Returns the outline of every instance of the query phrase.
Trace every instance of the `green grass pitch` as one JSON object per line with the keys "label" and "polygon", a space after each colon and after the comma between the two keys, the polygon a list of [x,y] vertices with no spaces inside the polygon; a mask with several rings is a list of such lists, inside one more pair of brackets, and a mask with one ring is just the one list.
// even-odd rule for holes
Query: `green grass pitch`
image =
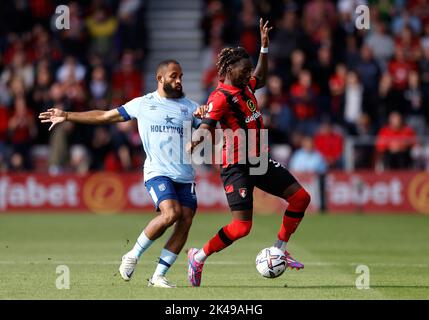
{"label": "green grass pitch", "polygon": [[[353,215],[349,216],[331,215],[307,215],[288,246],[292,254],[306,264],[303,271],[288,270],[278,279],[264,279],[257,273],[254,263],[256,255],[260,249],[272,245],[281,221],[281,216],[256,216],[251,234],[224,251],[214,255],[207,262],[203,273],[202,288],[191,288],[187,281],[186,255],[183,251],[168,275],[169,280],[177,284],[179,288],[173,290],[148,288],[146,279],[153,273],[159,252],[168,236],[169,231],[143,255],[132,281],[124,282],[117,272],[121,256],[131,247],[141,230],[153,215],[145,214],[103,216],[74,214],[54,215],[0,214],[0,299],[210,299],[429,299],[429,216],[405,215]],[[229,214],[197,214],[185,248],[195,246],[199,247],[223,225],[230,220]],[[370,289],[358,290],[355,286],[357,265],[368,265],[370,274]],[[56,289],[57,265],[68,265],[70,272],[70,290]]]}

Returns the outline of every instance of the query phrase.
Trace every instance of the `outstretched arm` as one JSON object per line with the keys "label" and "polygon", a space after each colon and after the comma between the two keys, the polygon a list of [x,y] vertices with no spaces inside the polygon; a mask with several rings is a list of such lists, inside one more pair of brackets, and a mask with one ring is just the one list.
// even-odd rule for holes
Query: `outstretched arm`
{"label": "outstretched arm", "polygon": [[[192,141],[187,144],[186,149],[188,153],[192,153],[197,146],[206,139],[210,139],[213,144],[214,138],[214,127],[203,122],[193,134]],[[195,137],[199,137],[199,139],[193,138]]]}
{"label": "outstretched arm", "polygon": [[124,121],[123,117],[121,115],[117,109],[112,109],[107,111],[99,110],[94,110],[83,112],[68,112],[55,108],[53,108],[39,114],[39,118],[42,123],[52,123],[48,130],[51,130],[56,124],[68,121],[85,124],[107,124]]}
{"label": "outstretched arm", "polygon": [[[254,71],[253,76],[259,80],[255,89],[261,88],[261,87],[265,86],[268,70],[268,51],[264,53],[260,51],[260,53],[257,65]],[[268,27],[268,21],[266,21],[264,25],[263,20],[261,17],[259,24],[260,26],[261,43],[261,47],[268,49],[269,41],[268,32],[274,27]]]}

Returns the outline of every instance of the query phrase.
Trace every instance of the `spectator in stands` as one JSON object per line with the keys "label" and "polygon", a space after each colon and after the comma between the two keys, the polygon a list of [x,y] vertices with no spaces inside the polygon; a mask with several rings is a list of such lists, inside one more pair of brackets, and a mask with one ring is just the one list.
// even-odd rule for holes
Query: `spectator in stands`
{"label": "spectator in stands", "polygon": [[5,68],[1,75],[1,81],[5,82],[9,82],[13,77],[19,77],[23,82],[26,90],[30,89],[33,85],[34,81],[34,72],[33,67],[27,60],[24,50],[20,50],[15,52],[12,59],[12,63]]}
{"label": "spectator in stands", "polygon": [[331,117],[334,122],[341,123],[343,119],[343,115],[342,115],[344,104],[345,93],[346,85],[346,80],[347,70],[344,64],[341,63],[336,65],[335,72],[330,76],[329,83],[329,87],[330,91],[331,101],[330,111]]}
{"label": "spectator in stands", "polygon": [[317,127],[318,111],[317,107],[318,87],[312,83],[312,78],[311,73],[307,70],[302,70],[298,76],[298,81],[290,88],[291,105],[294,112],[294,116],[297,121],[296,128],[298,130],[305,134],[313,135]]}
{"label": "spectator in stands", "polygon": [[288,103],[288,98],[284,89],[283,82],[279,75],[270,75],[267,80],[267,106],[269,110],[271,135],[271,142],[276,143],[286,143],[286,136],[288,135],[293,124],[293,113]]}
{"label": "spectator in stands", "polygon": [[56,64],[60,63],[63,56],[63,54],[60,47],[58,47],[57,42],[53,40],[47,30],[40,26],[36,25],[33,29],[32,37],[31,42],[32,54],[32,58],[31,62],[36,62],[40,61],[44,59],[52,63]]}
{"label": "spectator in stands", "polygon": [[113,72],[112,79],[113,101],[112,100],[113,105],[120,105],[126,101],[132,100],[132,99],[141,95],[144,89],[143,86],[143,80],[142,73],[136,68],[134,52],[130,50],[123,51],[124,52],[118,69]]}
{"label": "spectator in stands", "polygon": [[299,75],[306,67],[306,57],[303,51],[299,49],[297,49],[292,52],[290,59],[290,67],[286,68],[284,72],[286,74],[284,75],[285,81],[285,86],[286,88],[290,88],[294,83],[298,81]]}
{"label": "spectator in stands", "polygon": [[97,6],[94,10],[92,14],[86,19],[86,25],[90,38],[89,49],[91,53],[100,54],[98,55],[102,56],[104,61],[109,62],[113,61],[114,53],[115,53],[114,46],[113,38],[117,32],[118,26],[118,18],[110,14],[107,7],[101,6]]}
{"label": "spectator in stands", "polygon": [[429,42],[426,46],[423,47],[423,54],[422,58],[419,63],[419,67],[421,83],[423,94],[423,99],[426,105],[429,101]]}
{"label": "spectator in stands", "polygon": [[7,167],[7,162],[9,154],[8,149],[8,143],[7,145],[8,139],[8,118],[9,112],[7,106],[5,105],[0,104],[0,173],[6,171]]}
{"label": "spectator in stands", "polygon": [[378,99],[375,116],[378,120],[377,127],[379,127],[383,124],[387,122],[388,114],[393,111],[398,111],[403,112],[403,107],[405,106],[405,102],[403,99],[403,95],[399,93],[393,89],[393,80],[391,75],[387,72],[382,75],[379,85],[378,90]]}
{"label": "spectator in stands", "polygon": [[354,139],[354,169],[368,169],[373,168],[374,164],[374,138],[376,133],[372,124],[371,119],[368,114],[362,113],[357,120],[356,124],[357,125],[349,129],[349,133]]}
{"label": "spectator in stands", "polygon": [[405,121],[409,126],[413,128],[417,135],[422,136],[426,133],[426,121],[425,117],[429,110],[429,108],[423,104],[423,92],[420,83],[419,75],[417,71],[413,71],[409,74],[408,81],[408,86],[404,93],[404,98],[406,102],[406,108]]}
{"label": "spectator in stands", "polygon": [[69,171],[74,172],[72,173],[83,174],[88,173],[89,169],[90,161],[90,157],[88,151],[84,145],[73,145],[70,149],[70,158]]}
{"label": "spectator in stands", "polygon": [[58,80],[61,84],[65,82],[71,78],[75,81],[79,82],[84,80],[86,74],[86,70],[85,66],[78,62],[75,57],[71,56],[67,56],[64,60],[64,62],[58,69],[56,76],[57,82]]}
{"label": "spectator in stands", "polygon": [[326,173],[327,169],[327,165],[324,159],[320,153],[314,148],[314,144],[313,137],[309,136],[304,136],[301,141],[301,148],[295,151],[292,156],[289,163],[289,167],[291,171],[298,172],[313,173],[322,174]]}
{"label": "spectator in stands", "polygon": [[388,66],[388,70],[391,75],[393,79],[393,86],[394,90],[398,91],[401,93],[406,89],[408,82],[408,76],[411,71],[416,70],[416,66],[413,62],[406,60],[404,49],[400,46],[396,46],[395,51],[394,58],[390,62]]}
{"label": "spectator in stands", "polygon": [[403,49],[405,55],[405,59],[409,61],[415,62],[419,59],[421,55],[420,46],[420,39],[416,38],[413,33],[411,28],[409,26],[405,26],[399,35],[395,40],[395,45]]}
{"label": "spectator in stands", "polygon": [[416,16],[414,14],[407,10],[402,10],[402,12],[398,15],[393,18],[391,27],[392,31],[395,35],[399,35],[404,29],[405,28],[410,28],[413,32],[417,34],[420,33],[421,29],[421,20]]}
{"label": "spectator in stands", "polygon": [[321,153],[327,164],[330,169],[339,169],[343,167],[342,161],[343,145],[344,141],[342,134],[339,130],[335,129],[330,121],[325,119],[320,126],[317,132],[314,137],[315,148]]}
{"label": "spectator in stands", "polygon": [[377,157],[377,162],[382,164],[384,169],[404,169],[412,167],[411,154],[411,149],[418,144],[414,130],[410,127],[404,124],[401,114],[397,112],[392,112],[389,116],[389,120],[387,125],[381,128],[377,135],[376,145]]}
{"label": "spectator in stands", "polygon": [[144,19],[140,19],[142,4],[143,6],[143,0],[121,0],[118,7],[119,29],[118,31],[122,49],[131,49],[141,51],[140,54],[143,54],[145,39],[145,31],[143,25]]}
{"label": "spectator in stands", "polygon": [[377,62],[379,66],[383,72],[387,69],[388,62],[394,53],[394,43],[393,39],[386,31],[386,26],[384,22],[379,20],[374,23],[374,28],[370,30],[369,35],[365,39],[364,43],[371,49]]}
{"label": "spectator in stands", "polygon": [[85,21],[84,21],[81,8],[78,2],[73,1],[68,4],[69,8],[70,16],[70,29],[64,29],[59,31],[59,37],[61,44],[63,50],[66,55],[70,55],[78,57],[80,59],[84,59],[87,48],[87,36],[85,26]]}
{"label": "spectator in stands", "polygon": [[426,23],[424,27],[424,33],[421,38],[420,41],[420,45],[422,50],[423,50],[429,46],[429,23]]}
{"label": "spectator in stands", "polygon": [[218,74],[216,66],[217,57],[224,45],[222,38],[219,36],[212,36],[210,39],[209,45],[202,51],[201,56],[201,64],[203,73],[202,78],[202,82],[204,90],[205,90],[206,100],[211,92],[216,88],[218,81]]}
{"label": "spectator in stands", "polygon": [[356,65],[355,69],[363,86],[364,92],[364,105],[366,110],[372,112],[374,108],[376,101],[377,94],[377,90],[380,74],[380,69],[376,61],[373,57],[371,49],[367,46],[363,45],[361,49],[361,57],[360,62]]}
{"label": "spectator in stands", "polygon": [[318,84],[319,88],[318,106],[321,116],[330,116],[330,105],[331,99],[330,95],[329,82],[330,75],[334,72],[334,67],[332,59],[331,47],[325,46],[321,46],[317,52],[317,59],[312,67],[312,71],[314,82]]}
{"label": "spectator in stands", "polygon": [[[259,28],[258,21],[255,10],[253,8],[253,4],[251,4],[249,8],[248,4],[248,9],[243,11],[240,17],[240,24],[239,31],[240,35],[239,38],[239,42],[240,46],[244,47],[251,57],[256,61],[259,55],[259,34],[258,36]],[[243,1],[243,5],[247,3],[251,3],[251,1]]]}
{"label": "spectator in stands", "polygon": [[312,41],[316,43],[320,43],[321,33],[325,31],[324,28],[326,27],[331,28],[335,26],[336,20],[336,16],[335,7],[331,0],[312,0],[305,4],[304,8],[303,15],[304,28],[307,34],[311,37]]}
{"label": "spectator in stands", "polygon": [[352,35],[347,35],[346,40],[345,61],[348,69],[355,69],[356,65],[360,62],[360,57],[359,48],[357,43],[357,39]]}
{"label": "spectator in stands", "polygon": [[8,127],[10,138],[12,145],[12,169],[19,170],[24,169],[28,170],[31,169],[32,165],[30,157],[30,146],[37,133],[37,128],[35,124],[35,119],[34,114],[28,107],[24,97],[17,97],[14,102],[14,109],[8,123]]}
{"label": "spectator in stands", "polygon": [[344,115],[344,120],[347,127],[355,127],[358,119],[362,113],[363,93],[363,87],[359,80],[357,73],[353,71],[349,71],[347,74],[345,90]]}
{"label": "spectator in stands", "polygon": [[109,105],[110,101],[110,94],[111,90],[110,85],[107,80],[105,68],[101,65],[95,67],[92,71],[91,75],[91,79],[89,82],[88,89],[90,96],[90,100],[89,105],[95,108],[99,109],[103,108],[108,105]]}
{"label": "spectator in stands", "polygon": [[[50,101],[50,89],[52,82],[52,76],[49,69],[47,64],[43,62],[39,62],[36,68],[36,81],[32,93],[31,98],[32,96],[33,109],[37,114],[43,111],[45,111]],[[36,123],[38,131],[38,135],[36,141],[39,144],[47,144],[49,137],[48,133],[45,128],[39,120]]]}
{"label": "spectator in stands", "polygon": [[93,170],[104,170],[108,168],[109,171],[115,171],[117,167],[116,159],[114,157],[112,137],[109,132],[109,128],[102,126],[97,126],[94,130],[94,134],[91,142],[92,158],[90,169]]}
{"label": "spectator in stands", "polygon": [[289,57],[291,57],[294,50],[298,49],[302,44],[304,35],[298,23],[298,19],[296,9],[291,8],[284,11],[283,16],[271,41],[270,46],[271,54],[275,61],[277,68],[281,69],[285,69],[290,66],[289,61]]}

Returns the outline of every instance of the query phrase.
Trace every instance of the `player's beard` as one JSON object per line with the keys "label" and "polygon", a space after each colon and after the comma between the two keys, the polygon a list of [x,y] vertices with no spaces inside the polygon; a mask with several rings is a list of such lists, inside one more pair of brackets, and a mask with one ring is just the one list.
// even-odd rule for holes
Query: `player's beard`
{"label": "player's beard", "polygon": [[178,89],[173,88],[173,86],[169,83],[164,83],[163,88],[163,89],[166,94],[168,98],[172,98],[175,99],[184,97],[184,94],[182,88],[180,90]]}

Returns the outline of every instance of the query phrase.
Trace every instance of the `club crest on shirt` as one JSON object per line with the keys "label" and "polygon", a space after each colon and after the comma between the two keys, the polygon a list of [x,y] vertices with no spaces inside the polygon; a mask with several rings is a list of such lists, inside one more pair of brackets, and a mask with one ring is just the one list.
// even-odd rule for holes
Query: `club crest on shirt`
{"label": "club crest on shirt", "polygon": [[166,187],[164,183],[162,183],[158,185],[158,189],[162,192],[166,190]]}
{"label": "club crest on shirt", "polygon": [[255,103],[251,100],[249,98],[246,103],[248,107],[251,111],[251,112],[255,112],[256,111],[256,107]]}
{"label": "club crest on shirt", "polygon": [[181,106],[181,113],[183,116],[187,116],[188,114],[188,108],[183,106]]}
{"label": "club crest on shirt", "polygon": [[239,193],[242,198],[245,198],[247,195],[247,188],[239,188]]}

